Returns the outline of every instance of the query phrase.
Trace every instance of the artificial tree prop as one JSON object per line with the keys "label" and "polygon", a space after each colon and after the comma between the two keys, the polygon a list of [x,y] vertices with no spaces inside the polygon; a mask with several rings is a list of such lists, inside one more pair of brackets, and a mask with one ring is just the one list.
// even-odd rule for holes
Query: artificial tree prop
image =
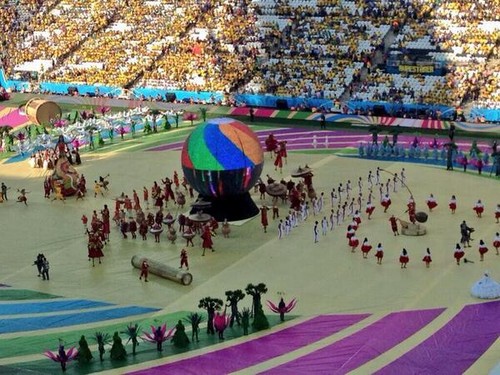
{"label": "artificial tree prop", "polygon": [[234,323],[235,320],[238,325],[242,324],[240,322],[240,315],[238,309],[238,302],[244,299],[245,295],[242,290],[238,289],[233,291],[230,290],[225,292],[226,297],[226,301],[229,302],[229,306],[231,307],[231,317],[229,325],[231,327],[233,327]]}
{"label": "artificial tree prop", "polygon": [[261,300],[261,295],[267,293],[267,288],[265,284],[261,283],[254,285],[250,283],[245,289],[245,292],[253,297],[253,318],[252,327],[256,330],[261,330],[269,328],[269,323],[263,311]]}
{"label": "artificial tree prop", "polygon": [[215,316],[215,311],[220,309],[223,305],[223,301],[221,299],[209,297],[205,297],[199,301],[198,308],[206,309],[208,315],[207,322],[207,334],[215,334],[214,326],[213,324],[213,320]]}

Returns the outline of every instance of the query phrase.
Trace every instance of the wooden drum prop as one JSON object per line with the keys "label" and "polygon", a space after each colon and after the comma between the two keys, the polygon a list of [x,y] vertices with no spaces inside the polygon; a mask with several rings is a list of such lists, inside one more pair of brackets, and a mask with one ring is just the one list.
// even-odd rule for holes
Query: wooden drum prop
{"label": "wooden drum prop", "polygon": [[142,261],[146,260],[149,265],[148,271],[152,274],[164,278],[174,281],[186,286],[191,284],[193,278],[192,274],[188,272],[181,269],[175,268],[143,256],[135,255],[131,259],[131,263],[134,268],[141,269]]}
{"label": "wooden drum prop", "polygon": [[30,121],[37,125],[41,125],[46,126],[50,125],[52,120],[60,119],[62,115],[62,111],[58,104],[54,102],[41,99],[42,98],[33,98],[26,103],[25,108],[25,112]]}

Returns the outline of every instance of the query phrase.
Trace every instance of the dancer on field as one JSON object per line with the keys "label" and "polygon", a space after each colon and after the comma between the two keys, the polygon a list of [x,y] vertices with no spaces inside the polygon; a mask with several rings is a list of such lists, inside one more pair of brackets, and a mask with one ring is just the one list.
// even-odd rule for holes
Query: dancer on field
{"label": "dancer on field", "polygon": [[384,251],[381,243],[380,243],[377,245],[375,257],[377,258],[377,264],[381,265],[382,264],[382,260],[384,256]]}
{"label": "dancer on field", "polygon": [[428,249],[427,247],[426,252],[422,260],[426,264],[426,268],[429,268],[430,266],[431,261],[432,263],[431,253],[429,247]]}
{"label": "dancer on field", "polygon": [[454,252],[454,256],[457,265],[460,265],[460,260],[464,257],[465,253],[461,246],[457,242]]}
{"label": "dancer on field", "polygon": [[478,250],[480,255],[480,261],[484,261],[484,254],[488,252],[488,249],[484,241],[481,239],[479,242],[479,246]]}
{"label": "dancer on field", "polygon": [[363,256],[364,259],[367,259],[369,251],[370,252],[372,248],[372,247],[369,243],[368,239],[366,238],[364,238],[361,248],[361,249]]}
{"label": "dancer on field", "polygon": [[449,207],[450,209],[452,214],[456,214],[455,213],[457,206],[457,200],[455,196],[456,195],[452,195],[452,196],[449,202]]}
{"label": "dancer on field", "polygon": [[406,249],[404,247],[400,255],[399,259],[401,266],[401,268],[406,268],[407,264],[409,261],[409,255]]}

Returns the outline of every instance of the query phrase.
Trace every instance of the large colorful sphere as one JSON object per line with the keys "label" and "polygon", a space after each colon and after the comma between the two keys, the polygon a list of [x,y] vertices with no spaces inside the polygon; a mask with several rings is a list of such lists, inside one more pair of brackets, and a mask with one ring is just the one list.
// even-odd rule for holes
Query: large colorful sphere
{"label": "large colorful sphere", "polygon": [[249,191],[256,183],[262,171],[264,162],[263,151],[256,135],[248,126],[241,122],[230,118],[217,118],[209,120],[195,129],[186,140],[183,146],[181,161],[184,173],[190,185],[199,193],[204,196],[221,198],[227,196],[241,194]]}

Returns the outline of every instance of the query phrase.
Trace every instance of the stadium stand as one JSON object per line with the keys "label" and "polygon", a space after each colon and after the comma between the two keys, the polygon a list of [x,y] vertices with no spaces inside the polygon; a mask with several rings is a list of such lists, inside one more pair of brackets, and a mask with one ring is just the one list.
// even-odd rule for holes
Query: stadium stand
{"label": "stadium stand", "polygon": [[[472,100],[477,111],[496,111],[500,106],[499,73],[498,69],[500,37],[500,0],[465,1],[401,0],[228,0],[207,0],[200,2],[192,0],[108,0],[1,0],[0,4],[1,44],[0,60],[8,77],[75,84],[106,85],[121,88],[156,88],[178,90],[271,95],[281,97],[328,100],[332,102],[363,101],[403,104],[440,104],[457,107]],[[472,116],[481,119],[485,113],[477,112]]]}

